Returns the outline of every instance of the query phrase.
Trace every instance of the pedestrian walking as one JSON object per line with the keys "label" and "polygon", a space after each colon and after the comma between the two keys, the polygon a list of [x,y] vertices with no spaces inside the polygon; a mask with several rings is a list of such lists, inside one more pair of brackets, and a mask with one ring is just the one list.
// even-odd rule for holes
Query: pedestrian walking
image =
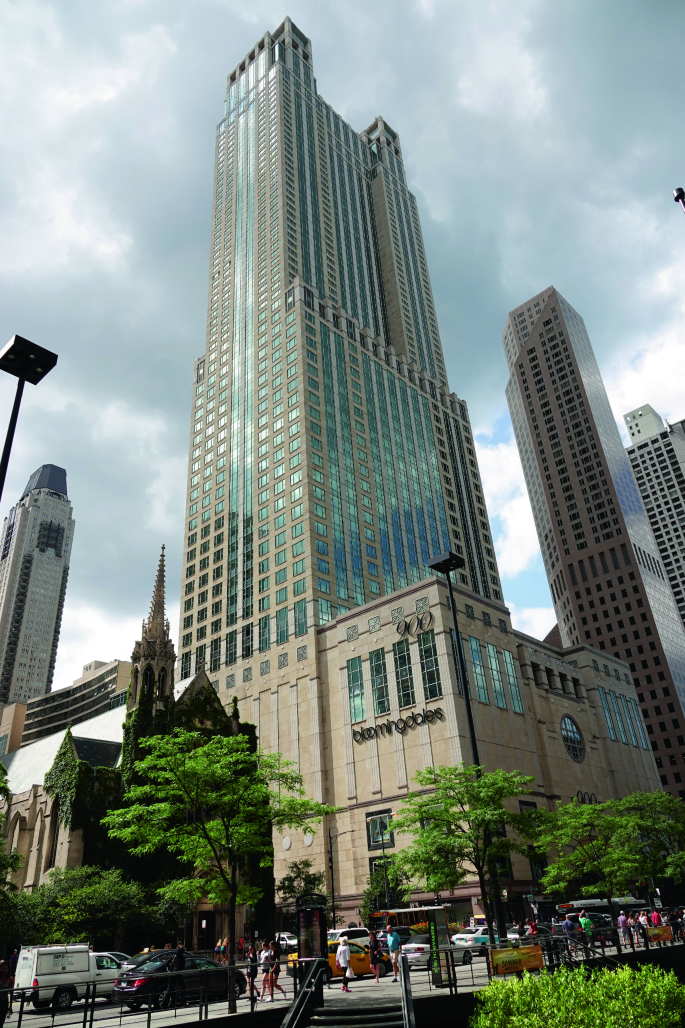
{"label": "pedestrian walking", "polygon": [[617,923],[621,933],[623,943],[626,947],[630,942],[630,931],[628,918],[622,910],[620,912]]}
{"label": "pedestrian walking", "polygon": [[[10,975],[13,980],[16,976],[16,971],[19,955],[17,949],[14,949],[9,961],[10,965]],[[9,997],[8,1017],[12,1015],[13,1007],[13,992],[10,992]]]}
{"label": "pedestrian walking", "polygon": [[339,937],[339,944],[336,953],[336,966],[343,971],[342,993],[348,993],[351,991],[348,984],[351,977],[350,956],[350,951],[347,936],[343,935]]}
{"label": "pedestrian walking", "polygon": [[390,958],[393,966],[393,982],[398,982],[399,958],[401,951],[401,941],[399,936],[394,930],[393,925],[387,924],[387,940]]}
{"label": "pedestrian walking", "polygon": [[225,966],[228,962],[229,941],[227,937],[222,940],[221,947],[221,961]]}
{"label": "pedestrian walking", "polygon": [[[172,976],[174,1005],[177,1006],[177,996],[181,994],[181,1005],[187,1006],[184,975],[179,973]],[[182,940],[178,939],[176,952],[171,964],[171,969],[175,972],[185,972],[185,950]]]}
{"label": "pedestrian walking", "polygon": [[256,993],[254,984],[258,972],[259,964],[259,957],[253,944],[249,944],[247,955],[247,966],[246,971],[250,992],[250,997],[257,1001],[260,999]]}
{"label": "pedestrian walking", "polygon": [[272,996],[273,994],[273,989],[277,989],[282,993],[284,1001],[286,998],[286,992],[284,988],[278,984],[278,978],[281,972],[280,960],[282,953],[282,949],[278,940],[273,940],[269,945],[272,955],[272,966],[271,970],[272,982]]}
{"label": "pedestrian walking", "polygon": [[588,943],[592,944],[593,930],[593,926],[592,922],[587,915],[586,911],[582,910],[579,916],[579,922],[583,936],[584,936]]}
{"label": "pedestrian walking", "polygon": [[663,925],[663,921],[659,910],[655,909],[652,913],[651,917],[651,921],[653,926],[658,927]]}
{"label": "pedestrian walking", "polygon": [[272,953],[265,939],[262,944],[262,949],[259,955],[262,974],[262,987],[260,999],[264,1001],[264,995],[268,987],[270,991],[270,998],[265,1002],[273,1002],[273,986],[271,974],[272,960]]}
{"label": "pedestrian walking", "polygon": [[6,960],[0,961],[0,1028],[4,1025],[5,1020],[8,1015],[10,1005],[11,991],[14,984],[14,978],[11,972],[10,963]]}
{"label": "pedestrian walking", "polygon": [[647,911],[643,910],[639,916],[640,933],[645,947],[647,946],[649,922]]}
{"label": "pedestrian walking", "polygon": [[217,962],[221,962],[221,950],[222,940],[219,938],[216,943],[215,948],[215,958]]}
{"label": "pedestrian walking", "polygon": [[241,935],[238,942],[238,958],[242,961],[244,954],[244,941]]}
{"label": "pedestrian walking", "polygon": [[375,984],[379,986],[379,972],[382,948],[375,932],[369,931],[369,937],[370,941],[369,945],[370,965],[375,977]]}

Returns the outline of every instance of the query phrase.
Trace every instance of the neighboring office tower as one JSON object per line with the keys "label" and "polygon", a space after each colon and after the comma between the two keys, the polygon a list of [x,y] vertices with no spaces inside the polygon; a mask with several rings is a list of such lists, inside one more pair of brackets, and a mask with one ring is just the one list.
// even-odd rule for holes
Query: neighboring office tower
{"label": "neighboring office tower", "polygon": [[685,512],[683,505],[685,498],[685,421],[665,426],[661,418],[648,404],[625,415],[624,419],[634,441],[627,451],[652,527],[681,618],[685,624]]}
{"label": "neighboring office tower", "polygon": [[4,522],[0,539],[0,704],[26,701],[51,691],[68,575],[74,525],[71,506],[67,497],[66,470],[49,464],[41,467],[32,475],[19,501],[10,511]]}
{"label": "neighboring office tower", "polygon": [[273,36],[268,32],[228,78],[225,113],[216,133],[213,235],[205,354],[195,361],[187,529],[181,609],[181,679],[198,670],[204,658],[210,671],[286,642],[356,606],[430,576],[425,562],[441,550],[454,549],[467,559],[460,584],[499,602],[502,596],[466,407],[448,388],[415,198],[407,188],[399,139],[380,117],[361,134],[350,128],[316,93],[310,43],[287,18]]}
{"label": "neighboring office tower", "polygon": [[[587,641],[629,663],[636,688],[652,687],[671,700],[676,716],[649,728],[653,751],[669,754],[675,744],[685,747],[681,703],[685,707],[685,635],[611,409],[583,319],[552,286],[510,312],[502,338],[511,374],[507,387],[507,397],[563,645],[567,646]],[[683,774],[661,775],[664,786],[677,792]]]}

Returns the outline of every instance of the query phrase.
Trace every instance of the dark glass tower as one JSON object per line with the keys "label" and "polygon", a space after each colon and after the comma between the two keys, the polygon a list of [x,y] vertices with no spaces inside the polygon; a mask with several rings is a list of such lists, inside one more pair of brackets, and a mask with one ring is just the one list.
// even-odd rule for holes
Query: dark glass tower
{"label": "dark glass tower", "polygon": [[214,203],[206,347],[195,361],[180,635],[182,677],[194,671],[204,657],[211,669],[304,634],[310,626],[429,576],[426,562],[442,549],[457,549],[467,561],[461,584],[498,602],[502,596],[466,405],[448,388],[415,196],[407,188],[399,136],[380,117],[362,133],[354,130],[317,94],[311,42],[287,18],[274,34],[267,33],[228,77],[225,114],[216,132]]}

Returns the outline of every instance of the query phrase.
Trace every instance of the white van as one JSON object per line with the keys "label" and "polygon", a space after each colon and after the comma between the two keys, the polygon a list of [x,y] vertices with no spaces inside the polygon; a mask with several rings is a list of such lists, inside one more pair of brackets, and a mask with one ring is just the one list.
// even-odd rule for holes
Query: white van
{"label": "white van", "polygon": [[87,943],[56,946],[38,946],[22,948],[19,954],[15,979],[15,989],[33,989],[30,999],[35,1009],[51,1006],[57,1009],[67,1010],[74,1001],[85,998],[88,984],[94,984],[96,988],[95,995],[111,999],[112,991],[120,965],[109,953],[91,953]]}

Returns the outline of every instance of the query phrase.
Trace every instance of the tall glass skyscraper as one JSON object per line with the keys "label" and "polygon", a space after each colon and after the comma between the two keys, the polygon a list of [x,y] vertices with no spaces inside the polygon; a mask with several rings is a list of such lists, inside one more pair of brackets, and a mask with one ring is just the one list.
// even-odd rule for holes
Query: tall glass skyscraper
{"label": "tall glass skyscraper", "polygon": [[427,559],[446,548],[461,552],[467,561],[461,585],[500,602],[502,595],[466,405],[448,387],[415,196],[407,188],[399,137],[380,117],[364,132],[354,131],[317,93],[311,42],[287,18],[274,34],[266,33],[228,78],[224,116],[216,130],[214,200],[206,347],[195,361],[181,611],[181,678],[195,672],[204,658],[210,672],[304,635],[308,628],[428,576]]}
{"label": "tall glass skyscraper", "polygon": [[66,470],[49,464],[40,467],[30,478],[21,497],[5,518],[0,537],[0,705],[17,702],[22,703],[51,691],[65,598],[75,523],[67,493]]}

